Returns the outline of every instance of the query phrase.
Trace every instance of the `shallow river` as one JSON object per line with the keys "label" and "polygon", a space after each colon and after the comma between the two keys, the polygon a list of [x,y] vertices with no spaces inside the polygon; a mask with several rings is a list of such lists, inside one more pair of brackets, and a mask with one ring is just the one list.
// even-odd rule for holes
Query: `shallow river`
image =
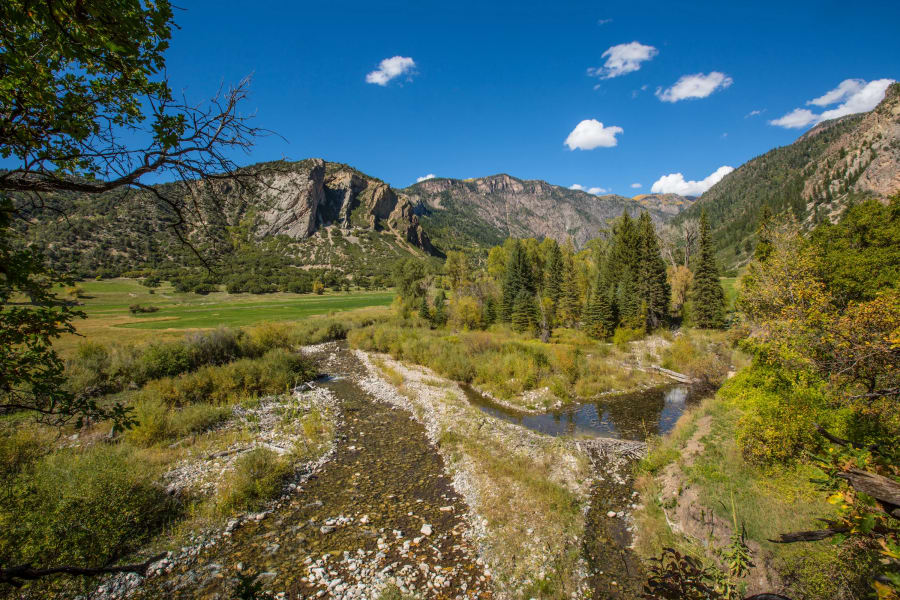
{"label": "shallow river", "polygon": [[637,393],[611,396],[606,399],[592,402],[576,403],[540,414],[528,414],[509,409],[492,401],[469,386],[463,388],[469,400],[483,411],[491,415],[545,434],[556,436],[575,435],[612,437],[631,440],[644,440],[651,435],[661,435],[670,431],[692,399],[690,387],[683,385],[671,385]]}

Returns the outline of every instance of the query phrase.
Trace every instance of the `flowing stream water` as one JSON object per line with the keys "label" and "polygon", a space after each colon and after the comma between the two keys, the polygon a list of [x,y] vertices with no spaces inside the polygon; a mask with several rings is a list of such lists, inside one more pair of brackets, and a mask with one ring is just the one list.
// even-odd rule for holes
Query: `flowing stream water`
{"label": "flowing stream water", "polygon": [[395,575],[410,592],[424,592],[435,598],[491,598],[491,582],[464,534],[466,508],[444,473],[442,458],[428,442],[424,428],[404,412],[375,401],[355,384],[355,377],[362,375],[363,367],[351,353],[343,350],[331,355],[327,370],[337,375],[324,384],[343,402],[344,422],[338,432],[337,453],[322,470],[297,489],[287,504],[258,521],[251,519],[215,544],[176,566],[171,573],[147,580],[137,593],[141,598],[227,598],[239,573],[256,572],[268,588],[287,597],[374,598],[382,584]]}
{"label": "flowing stream water", "polygon": [[[548,435],[557,436],[576,436],[580,438],[614,438],[626,440],[644,441],[651,435],[662,435],[669,432],[692,400],[692,389],[684,385],[670,385],[636,393],[617,395],[590,402],[574,403],[558,409],[536,414],[516,411],[495,402],[468,386],[462,387],[468,400],[485,413]],[[588,584],[593,599],[624,600],[639,597],[644,579],[641,563],[630,548],[632,537],[625,515],[632,511],[636,502],[631,464],[635,458],[611,455],[602,451],[603,446],[587,444],[597,476],[591,491],[591,501],[587,512],[581,552],[588,565]]]}
{"label": "flowing stream water", "polygon": [[462,386],[469,401],[488,414],[548,435],[557,436],[566,435],[610,437],[633,440],[644,440],[650,435],[662,435],[670,431],[691,400],[691,388],[684,385],[673,385],[656,388],[641,392],[606,397],[602,400],[574,403],[561,408],[535,414],[516,411],[492,401],[469,386]]}

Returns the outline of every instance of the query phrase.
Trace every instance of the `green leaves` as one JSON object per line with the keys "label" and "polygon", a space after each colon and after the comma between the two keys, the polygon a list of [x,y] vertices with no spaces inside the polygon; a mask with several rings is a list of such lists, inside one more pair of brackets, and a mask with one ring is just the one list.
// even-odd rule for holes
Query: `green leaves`
{"label": "green leaves", "polygon": [[[145,103],[158,104],[172,97],[167,83],[151,79],[165,65],[162,53],[167,47],[172,25],[172,10],[167,0],[145,3],[135,0],[102,0],[88,3],[72,0],[33,2],[26,0],[9,0],[0,4],[0,104],[4,109],[0,115],[0,146],[4,157],[13,157],[25,164],[37,162],[43,168],[60,171],[58,175],[79,175],[104,171],[109,167],[103,157],[84,148],[101,137],[104,143],[110,143],[108,126],[131,127],[143,120],[141,106]],[[178,131],[177,123],[165,122],[153,133],[159,143],[171,143],[171,134]]]}

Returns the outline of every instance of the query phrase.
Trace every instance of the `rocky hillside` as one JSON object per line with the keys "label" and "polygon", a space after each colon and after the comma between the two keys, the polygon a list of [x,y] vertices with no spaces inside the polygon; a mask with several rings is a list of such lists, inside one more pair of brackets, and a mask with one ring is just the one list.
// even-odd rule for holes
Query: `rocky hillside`
{"label": "rocky hillside", "polygon": [[[616,195],[596,196],[583,191],[569,189],[538,180],[523,180],[504,174],[465,180],[437,178],[420,182],[400,191],[417,208],[423,227],[443,250],[499,244],[507,236],[540,238],[549,237],[562,241],[571,236],[576,246],[582,245],[607,226],[607,221],[627,211],[633,215],[645,208],[631,199]],[[656,220],[666,220],[667,215],[651,207],[647,207]]]}
{"label": "rocky hillside", "polygon": [[790,212],[808,227],[827,219],[835,220],[848,204],[866,198],[885,199],[900,192],[900,84],[893,84],[882,101],[872,112],[848,116],[819,124],[790,145],[774,149],[744,164],[707,191],[694,205],[675,217],[675,224],[697,216],[704,207],[709,215],[720,256],[726,265],[738,265],[746,261],[752,251],[754,233],[763,207],[768,206],[775,215]]}
{"label": "rocky hillside", "polygon": [[[199,209],[190,223],[182,227],[180,233],[200,249],[212,254],[226,252],[250,241],[258,247],[270,247],[298,267],[329,268],[344,272],[385,271],[396,258],[414,254],[427,255],[435,252],[409,200],[395,193],[389,185],[343,164],[327,163],[319,158],[301,161],[266,163],[245,168],[257,175],[242,186],[231,180],[214,181],[210,187],[167,183],[156,188],[167,197],[182,198],[189,195]],[[43,247],[53,264],[84,275],[115,274],[171,263],[179,264],[189,259],[174,227],[179,219],[143,192],[130,191],[93,196],[61,195],[48,198],[45,207],[21,206],[30,221],[29,239]]]}

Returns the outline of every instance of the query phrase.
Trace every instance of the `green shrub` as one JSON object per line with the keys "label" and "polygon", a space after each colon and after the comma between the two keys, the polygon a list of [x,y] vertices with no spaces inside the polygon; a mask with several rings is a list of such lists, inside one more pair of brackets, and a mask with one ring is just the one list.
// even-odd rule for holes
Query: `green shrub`
{"label": "green shrub", "polygon": [[177,439],[191,434],[203,432],[213,428],[228,418],[233,411],[228,407],[205,404],[197,404],[183,407],[179,410],[172,411],[169,415],[169,429]]}
{"label": "green shrub", "polygon": [[731,357],[731,352],[726,342],[704,339],[698,334],[684,333],[675,337],[671,345],[663,350],[661,354],[661,366],[687,375],[704,384],[717,384],[723,380],[727,374]]}
{"label": "green shrub", "polygon": [[145,380],[174,376],[189,371],[192,366],[192,357],[189,347],[181,342],[172,342],[168,343],[153,343],[144,350],[140,360],[141,371]]}
{"label": "green shrub", "polygon": [[169,408],[161,398],[145,395],[133,404],[137,424],[126,432],[126,439],[139,446],[149,446],[208,430],[228,418],[231,413],[230,408],[208,404],[191,404],[178,408]]}
{"label": "green shrub", "polygon": [[816,452],[822,448],[824,440],[815,430],[814,425],[819,424],[838,434],[843,434],[848,413],[831,408],[824,383],[799,372],[789,374],[773,366],[755,364],[726,382],[720,390],[720,396],[743,413],[738,422],[736,437],[738,445],[745,459],[756,464],[791,464],[803,458],[807,452]]}
{"label": "green shrub", "polygon": [[224,514],[232,514],[244,511],[258,510],[264,506],[266,502],[278,496],[292,470],[290,464],[271,450],[264,448],[255,448],[237,459],[234,470],[229,473],[226,481],[220,489],[217,500],[217,508]]}
{"label": "green shrub", "polygon": [[170,435],[170,429],[168,416],[169,408],[161,400],[151,397],[143,397],[133,404],[134,416],[137,424],[126,432],[126,439],[140,446],[149,446],[167,439]]}
{"label": "green shrub", "polygon": [[258,359],[243,359],[221,366],[205,366],[192,373],[187,373],[175,378],[164,378],[149,383],[143,392],[161,400],[170,406],[181,407],[194,404],[230,405],[249,397],[284,393],[303,382],[312,379],[316,376],[315,366],[310,360],[300,355],[283,350],[271,350]]}
{"label": "green shrub", "polygon": [[616,347],[622,351],[628,351],[628,342],[636,341],[642,339],[646,333],[642,328],[631,328],[622,326],[616,329],[612,338],[612,342]]}
{"label": "green shrub", "polygon": [[177,501],[154,483],[155,473],[127,447],[95,445],[83,451],[62,451],[44,458],[17,481],[7,502],[0,509],[0,554],[12,564],[31,563],[38,565],[75,564],[93,566],[105,565],[138,548],[181,512]]}
{"label": "green shrub", "polygon": [[97,342],[83,341],[79,345],[73,358],[66,363],[67,375],[67,385],[70,390],[76,393],[102,394],[110,389],[110,353],[107,347]]}
{"label": "green shrub", "polygon": [[22,423],[11,425],[6,425],[0,428],[0,484],[5,491],[19,475],[26,471],[39,459],[47,453],[47,449],[53,442],[52,435],[40,428]]}
{"label": "green shrub", "polygon": [[257,348],[261,354],[273,349],[289,349],[293,346],[288,325],[283,324],[269,323],[265,323],[249,329],[249,337],[251,341]]}
{"label": "green shrub", "polygon": [[129,312],[134,315],[138,314],[153,313],[160,311],[159,307],[152,305],[143,305],[136,303],[129,306]]}
{"label": "green shrub", "polygon": [[187,348],[190,355],[191,368],[195,368],[205,365],[221,365],[243,357],[252,357],[263,354],[246,342],[247,336],[243,331],[222,327],[214,330],[194,333],[188,335],[183,342]]}

